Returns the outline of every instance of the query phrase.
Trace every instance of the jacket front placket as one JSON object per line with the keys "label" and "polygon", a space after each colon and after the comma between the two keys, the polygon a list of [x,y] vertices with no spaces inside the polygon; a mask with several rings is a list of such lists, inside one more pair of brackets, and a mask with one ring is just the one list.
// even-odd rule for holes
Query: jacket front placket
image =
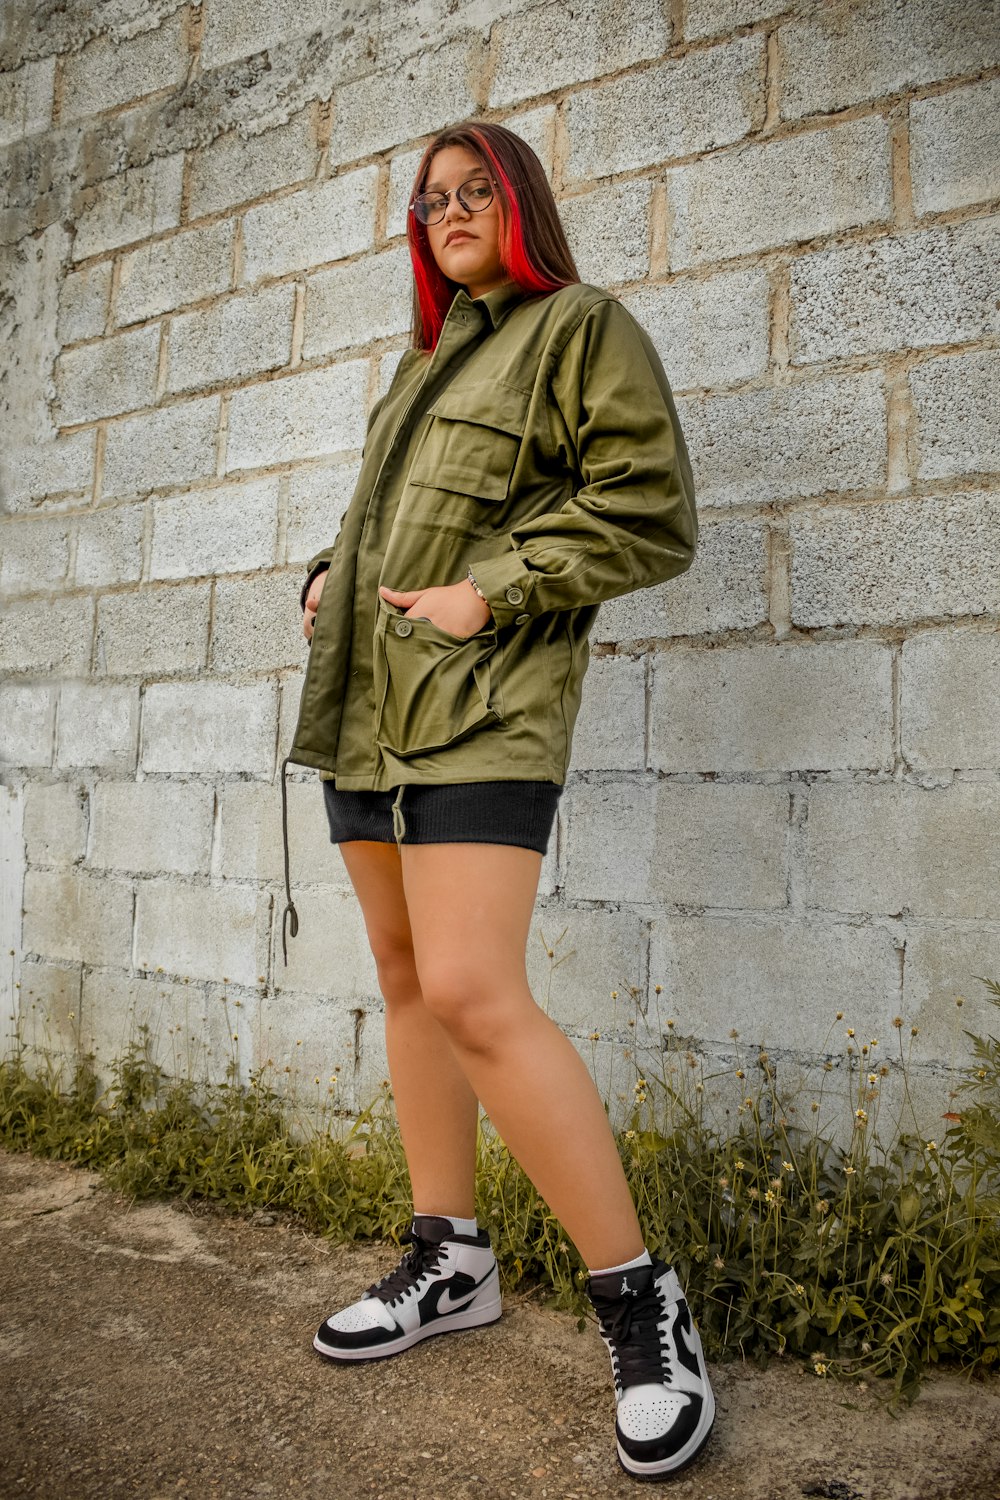
{"label": "jacket front placket", "polygon": [[[337,758],[337,777],[371,778],[372,790],[382,789],[379,776],[385,774],[374,738],[375,700],[373,677],[373,644],[377,617],[382,565],[414,451],[428,419],[428,408],[494,328],[488,310],[460,292],[455,298],[422,379],[387,443],[386,453],[370,495],[359,542],[356,568],[350,669],[346,683]],[[411,579],[385,580],[390,587],[404,589],[412,586]]]}

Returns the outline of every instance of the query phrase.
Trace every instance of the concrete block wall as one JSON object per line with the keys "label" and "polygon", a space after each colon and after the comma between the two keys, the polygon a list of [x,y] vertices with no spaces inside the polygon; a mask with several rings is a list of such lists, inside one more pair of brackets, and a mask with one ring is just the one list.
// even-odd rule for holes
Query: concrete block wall
{"label": "concrete block wall", "polygon": [[998,495],[1000,6],[992,0],[519,0],[248,7],[242,0],[133,0],[113,8],[54,8],[10,0],[0,21],[1,323],[0,718],[4,1011],[64,1049],[80,1038],[106,1063],[143,1018],[155,1026],[161,1055],[221,1073],[236,1047],[244,1073],[267,1062],[350,1111],[373,1094],[385,1069],[376,978],[339,855],[326,844],[317,780],[305,772],[290,784],[292,867],[303,931],[282,965],[278,767],[294,725],[305,653],[297,601],[304,560],[333,537],[356,477],[367,414],[408,341],[406,202],[416,161],[429,134],[466,114],[507,123],[546,164],[584,279],[609,287],[650,331],[674,386],[696,473],[702,528],[697,563],[681,580],[602,608],[571,775],[543,876],[530,961],[535,987],[612,1091],[636,1046],[656,1049],[668,1018],[713,1067],[761,1044],[788,1075],[844,1045],[835,1016],[886,1043],[896,1014],[922,1030],[928,1119],[941,1113],[964,1026],[990,1021],[974,975],[1000,973],[1000,499]]}

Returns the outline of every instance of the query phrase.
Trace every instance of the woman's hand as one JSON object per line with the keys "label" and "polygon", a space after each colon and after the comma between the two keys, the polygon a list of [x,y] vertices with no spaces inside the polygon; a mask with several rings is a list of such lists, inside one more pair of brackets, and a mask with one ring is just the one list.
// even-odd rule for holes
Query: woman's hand
{"label": "woman's hand", "polygon": [[315,626],[316,614],[329,569],[325,569],[312,580],[305,601],[303,623],[303,632],[306,639],[311,642]]}
{"label": "woman's hand", "polygon": [[453,585],[432,587],[423,590],[401,591],[380,587],[379,594],[389,603],[404,609],[408,616],[426,619],[447,633],[460,638],[469,638],[484,626],[492,617],[488,603],[479,596],[467,579]]}

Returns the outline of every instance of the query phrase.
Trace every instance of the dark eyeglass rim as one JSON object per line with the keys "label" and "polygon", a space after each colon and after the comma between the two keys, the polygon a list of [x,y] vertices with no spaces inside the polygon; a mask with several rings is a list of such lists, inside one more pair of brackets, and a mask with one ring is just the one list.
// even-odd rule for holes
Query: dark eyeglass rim
{"label": "dark eyeglass rim", "polygon": [[[496,192],[496,184],[485,174],[470,178],[457,189],[451,190],[463,208],[470,213],[485,211],[494,200]],[[419,222],[425,225],[440,222],[446,213],[449,194],[443,193],[420,193],[411,200],[409,208]],[[486,182],[491,190],[491,196],[488,202],[476,207],[467,204],[461,196],[464,190],[479,182]],[[445,207],[438,219],[430,220],[421,217],[417,205],[428,198],[445,198]]]}

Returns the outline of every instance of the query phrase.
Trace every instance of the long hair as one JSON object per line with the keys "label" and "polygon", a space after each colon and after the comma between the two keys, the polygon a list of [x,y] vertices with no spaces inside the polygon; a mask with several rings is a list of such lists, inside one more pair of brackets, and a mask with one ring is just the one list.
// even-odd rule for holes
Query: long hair
{"label": "long hair", "polygon": [[[417,169],[411,200],[423,191],[433,158],[443,147],[462,146],[477,155],[494,184],[500,219],[499,256],[504,276],[531,294],[549,293],[580,279],[544,169],[536,154],[520,137],[500,124],[465,121],[440,133],[427,145]],[[425,227],[408,211],[407,235],[414,276],[412,347],[433,351],[452,300],[461,285],[445,276],[434,259]]]}

